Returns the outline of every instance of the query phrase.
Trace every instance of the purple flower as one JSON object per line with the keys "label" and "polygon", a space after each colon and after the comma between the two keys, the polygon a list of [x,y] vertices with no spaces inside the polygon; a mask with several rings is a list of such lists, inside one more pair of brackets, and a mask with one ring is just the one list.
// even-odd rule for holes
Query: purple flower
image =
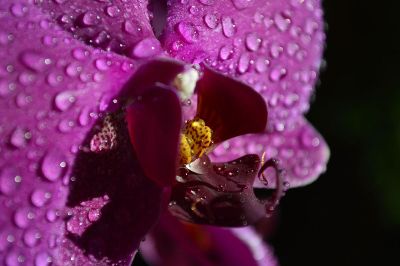
{"label": "purple flower", "polygon": [[[157,264],[168,265],[176,251],[164,252],[153,245],[167,245],[159,235],[168,234],[166,239],[177,240],[177,247],[187,246],[187,252],[195,257],[205,256],[203,265],[232,263],[224,247],[228,241],[237,251],[239,265],[255,263],[257,258],[273,265],[275,261],[259,238],[256,247],[243,240],[255,236],[253,232],[233,231],[204,226],[190,226],[182,224],[163,210],[172,197],[173,203],[168,208],[174,215],[191,222],[232,226],[239,225],[231,209],[225,207],[230,204],[251,223],[265,215],[262,206],[273,207],[280,195],[261,205],[250,189],[262,162],[254,154],[279,159],[291,187],[305,185],[316,179],[326,166],[329,152],[325,142],[303,117],[316,80],[324,41],[320,3],[316,0],[223,0],[171,0],[167,2],[166,23],[161,37],[155,37],[151,23],[157,28],[164,26],[156,7],[154,15],[148,11],[148,2],[144,0],[119,1],[61,0],[14,0],[0,3],[0,244],[0,263],[7,265],[129,265],[140,243],[162,214],[160,221],[152,233],[147,254],[159,252],[150,257]],[[209,146],[192,151],[193,159],[200,157],[200,165],[180,168],[188,178],[185,182],[175,179],[177,157],[186,158],[181,148],[178,154],[177,145],[185,146],[180,134],[190,136],[189,131],[181,131],[181,117],[193,119],[196,113],[211,126],[215,143],[221,142],[214,150]],[[170,57],[192,64],[200,64],[203,72],[189,106],[181,107],[173,82],[186,66],[168,61],[150,61],[157,56]],[[234,101],[240,90],[249,86],[262,95],[268,107],[268,125],[262,134],[258,125],[264,124],[265,103],[242,106],[246,101]],[[220,206],[192,198],[186,201],[180,193],[186,193],[193,182],[197,182],[195,189],[211,198],[232,197]],[[223,166],[233,171],[237,164],[245,179],[233,179],[216,180]],[[274,174],[267,173],[255,185],[280,190]],[[215,122],[206,112],[215,110],[216,115],[229,111],[235,119],[225,115]],[[212,101],[228,95],[226,108]],[[241,161],[219,164],[214,161],[228,161],[242,156]],[[203,242],[196,238],[196,234],[210,240]],[[233,192],[234,184],[245,193]],[[191,259],[182,257],[183,266]],[[222,85],[211,77],[221,78]],[[221,255],[216,260],[213,251]],[[247,111],[248,121],[242,118]],[[146,137],[153,142],[143,143]],[[219,120],[223,131],[218,131]],[[241,80],[245,85],[229,77]],[[163,132],[152,131],[161,128]]]}

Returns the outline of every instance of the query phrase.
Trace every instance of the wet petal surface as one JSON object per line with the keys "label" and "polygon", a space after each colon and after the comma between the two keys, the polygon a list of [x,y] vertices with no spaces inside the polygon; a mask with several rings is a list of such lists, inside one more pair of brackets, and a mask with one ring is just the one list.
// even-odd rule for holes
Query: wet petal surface
{"label": "wet petal surface", "polygon": [[[290,187],[302,186],[313,182],[319,175],[325,171],[330,152],[328,147],[325,141],[317,131],[305,120],[299,120],[296,128],[292,130],[283,132],[268,132],[261,134],[241,136],[225,142],[214,150],[210,157],[217,161],[226,161],[248,153],[265,154],[266,159],[271,158],[277,158],[283,168],[286,172],[286,179]],[[268,187],[274,187],[276,181],[267,177],[268,181]],[[264,186],[257,181],[256,186]]]}
{"label": "wet petal surface", "polygon": [[321,56],[325,37],[323,32],[322,11],[318,0],[299,1],[295,0],[242,0],[201,1],[195,0],[182,1],[178,0],[169,0],[167,26],[164,35],[163,44],[166,50],[173,56],[188,62],[205,62],[216,70],[238,78],[252,86],[256,91],[261,93],[268,103],[271,126],[281,131],[295,123],[298,117],[309,109],[309,101],[321,62]]}
{"label": "wet petal surface", "polygon": [[161,52],[160,44],[154,35],[150,23],[150,15],[148,11],[148,1],[139,0],[125,1],[120,0],[112,1],[72,0],[46,0],[44,1],[38,1],[37,5],[45,12],[52,15],[52,20],[65,30],[70,32],[77,38],[84,41],[88,45],[101,48],[105,50],[127,55],[136,58],[143,58],[151,56]]}
{"label": "wet petal surface", "polygon": [[[117,101],[116,97],[137,66],[135,62],[82,44],[63,31],[36,7],[31,6],[24,1],[13,1],[0,3],[0,108],[2,115],[0,119],[0,264],[13,265],[20,263],[28,265],[47,265],[50,261],[57,265],[96,265],[108,263],[128,264],[138,244],[158,214],[158,196],[160,192],[155,185],[143,177],[139,167],[132,163],[133,155],[129,144],[123,143],[125,148],[112,150],[114,155],[110,160],[105,154],[92,152],[89,140],[101,130],[105,110],[111,110]],[[137,197],[148,198],[146,205],[136,208]],[[116,227],[118,232],[112,235],[108,233]]]}

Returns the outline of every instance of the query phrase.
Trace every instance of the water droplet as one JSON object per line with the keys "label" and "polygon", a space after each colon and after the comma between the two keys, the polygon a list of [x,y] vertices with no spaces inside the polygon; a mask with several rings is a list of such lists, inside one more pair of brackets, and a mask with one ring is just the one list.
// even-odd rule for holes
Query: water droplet
{"label": "water droplet", "polygon": [[64,155],[57,150],[52,150],[47,153],[43,159],[41,167],[42,172],[45,178],[49,180],[50,181],[55,181],[57,180],[65,174],[67,167],[67,163],[65,159]]}
{"label": "water droplet", "polygon": [[232,37],[236,32],[236,26],[234,20],[230,17],[223,17],[222,20],[222,26],[223,32],[226,37]]}
{"label": "water droplet", "polygon": [[211,28],[209,29],[214,29],[218,26],[219,22],[217,16],[214,14],[206,14],[204,17],[204,21],[207,27]]}
{"label": "water droplet", "polygon": [[224,45],[226,46],[222,46],[219,53],[219,57],[223,60],[226,60],[232,58],[233,54],[233,47],[230,45]]}
{"label": "water droplet", "polygon": [[114,6],[110,6],[106,7],[106,14],[111,17],[115,17],[119,15],[120,11],[120,9],[116,6],[112,5]]}
{"label": "water droplet", "polygon": [[14,214],[14,221],[15,225],[22,229],[27,228],[30,223],[30,221],[34,219],[35,215],[31,210],[24,208],[19,208]]}
{"label": "water droplet", "polygon": [[25,66],[34,71],[41,72],[47,69],[52,62],[51,58],[46,58],[42,55],[38,53],[29,51],[21,54],[21,61]]}
{"label": "water droplet", "polygon": [[75,77],[79,75],[82,71],[82,66],[79,65],[75,63],[72,63],[68,65],[67,66],[65,70],[66,74],[71,77]]}
{"label": "water droplet", "polygon": [[87,58],[90,54],[88,50],[81,48],[75,48],[74,50],[73,48],[72,54],[74,58],[81,61]]}
{"label": "water droplet", "polygon": [[232,1],[234,5],[237,9],[244,9],[251,6],[252,4],[253,6],[254,0],[232,0]]}
{"label": "water droplet", "polygon": [[10,137],[10,142],[14,147],[18,148],[22,148],[26,146],[28,140],[31,139],[31,133],[19,127],[15,128]]}
{"label": "water droplet", "polygon": [[198,7],[193,5],[193,7],[192,5],[189,9],[190,14],[195,15],[197,15],[199,12],[199,8]]}
{"label": "water droplet", "polygon": [[132,55],[135,57],[140,58],[145,58],[157,55],[160,51],[161,49],[159,41],[154,38],[150,37],[142,40],[135,45],[132,51]]}
{"label": "water droplet", "polygon": [[274,17],[274,21],[276,26],[280,31],[284,32],[289,28],[291,21],[290,17],[283,13],[276,13]]}
{"label": "water droplet", "polygon": [[287,70],[285,68],[281,67],[275,67],[270,73],[269,78],[270,76],[271,81],[277,82],[278,81],[282,80],[287,74]]}
{"label": "water droplet", "polygon": [[78,121],[81,126],[85,126],[89,124],[91,117],[90,118],[90,113],[91,111],[89,107],[84,107],[81,111],[79,116]]}
{"label": "water droplet", "polygon": [[58,216],[57,212],[55,210],[51,209],[47,211],[46,214],[46,220],[51,223],[55,222],[57,220]]}
{"label": "water droplet", "polygon": [[82,23],[85,25],[90,26],[99,25],[100,23],[101,17],[96,14],[93,12],[89,11],[85,13],[84,12],[82,19]]}
{"label": "water droplet", "polygon": [[55,105],[59,111],[65,111],[69,109],[76,101],[76,99],[72,91],[62,91],[55,96],[54,101]]}
{"label": "water droplet", "polygon": [[5,167],[1,170],[0,177],[0,192],[5,195],[10,195],[14,193],[17,189],[21,181],[21,177],[14,168],[10,167]]}
{"label": "water droplet", "polygon": [[0,96],[3,97],[7,96],[11,91],[10,88],[10,84],[5,80],[0,80]]}
{"label": "water droplet", "polygon": [[75,125],[75,124],[72,120],[66,119],[64,119],[60,121],[58,125],[58,130],[62,133],[67,133],[71,131]]}
{"label": "water droplet", "polygon": [[50,73],[47,77],[47,82],[50,86],[55,87],[59,85],[63,80],[63,76],[59,74],[55,73]]}
{"label": "water droplet", "polygon": [[243,74],[244,73],[248,70],[250,61],[250,58],[248,53],[243,53],[240,57],[239,59],[238,68],[239,73]]}
{"label": "water droplet", "polygon": [[20,3],[16,3],[11,6],[11,12],[14,16],[18,17],[22,17],[28,12],[28,8],[24,5]]}
{"label": "water droplet", "polygon": [[24,233],[23,238],[23,240],[26,246],[31,247],[33,247],[39,244],[39,241],[41,237],[41,235],[39,231],[34,229],[29,229]]}
{"label": "water droplet", "polygon": [[284,49],[283,48],[283,47],[275,43],[271,45],[270,49],[270,53],[273,58],[277,58],[282,54]]}
{"label": "water droplet", "polygon": [[129,21],[125,21],[123,24],[123,28],[126,33],[133,35],[139,35],[137,34],[142,33],[142,28],[136,23],[134,23]]}
{"label": "water droplet", "polygon": [[187,22],[183,21],[179,23],[177,28],[178,30],[178,31],[184,39],[186,41],[189,43],[197,42],[199,39],[199,33],[196,28],[194,24]]}
{"label": "water droplet", "polygon": [[263,57],[260,57],[256,59],[255,64],[256,71],[260,73],[264,73],[267,69],[270,62],[269,61],[269,60]]}
{"label": "water droplet", "polygon": [[104,71],[108,70],[112,63],[111,61],[103,58],[99,59],[96,59],[95,62],[95,67],[99,70]]}
{"label": "water droplet", "polygon": [[258,50],[260,46],[262,41],[260,37],[255,33],[249,33],[246,38],[246,47],[251,51],[256,51]]}
{"label": "water droplet", "polygon": [[30,199],[31,199],[31,203],[36,207],[41,207],[45,205],[51,198],[52,196],[50,192],[47,192],[41,189],[35,189],[32,193]]}
{"label": "water droplet", "polygon": [[52,262],[52,257],[46,252],[39,252],[35,257],[35,266],[47,266],[51,264]]}

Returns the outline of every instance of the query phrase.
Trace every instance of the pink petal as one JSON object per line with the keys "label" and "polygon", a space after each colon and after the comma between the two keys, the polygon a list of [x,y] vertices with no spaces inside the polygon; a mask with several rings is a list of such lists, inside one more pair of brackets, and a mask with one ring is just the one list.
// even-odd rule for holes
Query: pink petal
{"label": "pink petal", "polygon": [[[215,149],[211,157],[218,161],[225,161],[249,153],[254,153],[259,154],[266,153],[266,159],[271,158],[277,158],[280,162],[281,167],[286,170],[286,181],[288,181],[290,187],[302,186],[313,182],[319,175],[325,171],[330,152],[326,143],[319,133],[305,120],[301,118],[294,129],[283,132],[269,132],[262,134],[243,136],[227,141]],[[272,179],[268,179],[268,187],[274,187],[276,182]],[[260,182],[256,182],[256,186],[262,186]]]}
{"label": "pink petal", "polygon": [[148,1],[138,0],[122,1],[124,0],[108,1],[78,0],[52,0],[50,1],[37,1],[37,5],[47,13],[51,15],[53,20],[62,28],[70,32],[77,38],[92,46],[101,48],[108,51],[112,51],[130,56],[136,58],[150,57],[161,52],[160,44],[154,35],[150,23],[148,8]]}
{"label": "pink petal", "polygon": [[171,185],[175,181],[177,165],[178,147],[178,143],[181,129],[182,119],[180,102],[175,92],[165,87],[159,85],[150,88],[128,107],[126,120],[127,120],[130,138],[137,157],[147,177],[162,186]]}
{"label": "pink petal", "polygon": [[[227,265],[234,266],[244,265],[249,266],[270,266],[277,265],[271,253],[262,242],[260,238],[249,232],[240,231],[236,232],[227,229],[207,226],[189,225],[180,222],[172,216],[165,214],[149,236],[147,236],[146,240],[141,246],[141,252],[145,259],[154,266],[184,266],[188,265],[199,266],[223,266]],[[253,244],[246,240],[252,237]],[[250,236],[243,236],[244,232]]]}
{"label": "pink petal", "polygon": [[[127,139],[127,130],[121,132],[118,148],[107,153],[95,153],[90,151],[90,140],[96,133],[101,125],[103,111],[113,109],[113,100],[139,64],[131,60],[83,45],[64,32],[37,8],[22,1],[3,1],[0,5],[0,113],[0,221],[0,264],[13,265],[22,262],[27,265],[47,265],[51,261],[56,265],[96,265],[119,262],[128,265],[140,241],[158,215],[160,190],[144,176],[134,159],[130,144],[122,141]],[[123,124],[120,120],[115,120],[118,131]]]}
{"label": "pink petal", "polygon": [[206,123],[213,131],[213,140],[217,143],[243,134],[261,132],[265,129],[267,121],[267,107],[262,97],[251,88],[243,83],[210,70],[206,68],[201,79],[197,83],[196,87],[198,100],[197,109],[197,116],[203,119]]}
{"label": "pink petal", "polygon": [[282,130],[296,122],[299,116],[309,109],[309,101],[321,62],[321,56],[325,37],[323,30],[322,12],[319,0],[308,0],[304,1],[292,0],[230,0],[208,1],[189,0],[185,1],[177,0],[169,0],[167,26],[164,33],[163,46],[174,57],[189,62],[199,63],[203,61],[218,71],[240,79],[249,84],[258,92],[263,95],[269,106],[269,116],[272,127]]}

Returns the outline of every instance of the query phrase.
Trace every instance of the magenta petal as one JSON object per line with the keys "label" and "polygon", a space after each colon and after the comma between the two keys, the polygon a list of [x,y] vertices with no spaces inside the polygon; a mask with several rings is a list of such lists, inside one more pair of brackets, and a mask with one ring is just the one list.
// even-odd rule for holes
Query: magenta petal
{"label": "magenta petal", "polygon": [[[249,236],[243,236],[244,232],[234,232],[230,230],[216,227],[183,224],[170,215],[164,214],[159,223],[146,238],[140,249],[145,259],[154,266],[185,266],[189,265],[198,266],[224,266],[228,265],[233,266],[273,266],[277,265],[269,250],[264,250],[264,246],[261,239],[254,236],[247,232],[245,233]],[[249,237],[252,237],[252,243],[248,242]]]}
{"label": "magenta petal", "polygon": [[[121,160],[116,156],[108,162],[103,155],[92,154],[88,146],[94,124],[101,114],[108,109],[137,66],[137,62],[83,45],[51,22],[50,18],[42,14],[40,10],[22,1],[0,1],[0,197],[0,265],[13,265],[17,264],[34,265],[46,265],[51,261],[56,265],[85,265],[102,264],[119,261],[128,265],[137,245],[157,216],[159,189],[141,174],[139,167],[134,163],[129,142],[124,152],[130,154]],[[110,168],[118,168],[119,172],[108,172]],[[87,245],[94,241],[101,245]],[[114,250],[118,248],[122,250],[119,254]],[[119,248],[116,242],[125,245]],[[110,234],[117,227],[118,232]],[[139,201],[138,196],[145,197]]]}
{"label": "magenta petal", "polygon": [[215,72],[206,68],[202,77],[197,83],[196,87],[198,100],[197,109],[197,116],[205,120],[207,125],[213,130],[213,138],[214,142],[220,142],[233,137],[250,133],[254,133],[261,132],[265,129],[267,121],[267,107],[265,102],[261,96],[250,87],[238,81]]}
{"label": "magenta petal", "polygon": [[139,0],[121,1],[123,0],[109,1],[77,0],[64,1],[66,0],[56,1],[51,0],[47,1],[37,1],[37,5],[47,13],[51,15],[54,21],[65,30],[70,32],[77,38],[82,40],[87,44],[92,46],[138,58],[149,57],[157,54],[161,52],[161,48],[159,43],[153,33],[150,23],[148,8],[148,1]]}
{"label": "magenta petal", "polygon": [[150,88],[142,95],[137,98],[132,104],[128,106],[126,120],[127,120],[130,137],[133,147],[146,176],[162,186],[170,185],[175,181],[177,163],[178,145],[182,121],[180,102],[175,92],[165,87],[158,86]]}
{"label": "magenta petal", "polygon": [[[203,156],[197,161],[184,168],[179,169],[177,180],[178,182],[172,188],[171,201],[169,205],[170,212],[181,220],[198,224],[205,224],[221,226],[238,227],[256,223],[262,218],[267,217],[271,215],[283,194],[283,178],[282,171],[274,161],[268,161],[260,167],[261,160],[258,156],[253,154],[244,156],[233,161],[222,163],[213,163],[208,160],[207,156]],[[258,199],[253,190],[253,185],[256,175],[260,175],[266,168],[274,170],[270,175],[277,179],[279,184],[273,195],[266,199]]]}
{"label": "magenta petal", "polygon": [[250,85],[264,96],[269,106],[269,115],[271,126],[282,129],[296,121],[297,117],[309,109],[309,101],[321,62],[321,56],[325,37],[323,30],[322,8],[319,0],[300,1],[286,0],[273,1],[257,0],[228,0],[208,1],[188,0],[183,3],[179,0],[169,0],[167,27],[165,31],[163,44],[166,50],[174,57],[189,62],[199,62],[204,61],[218,71],[240,79]]}
{"label": "magenta petal", "polygon": [[[282,167],[287,172],[285,177],[288,182],[290,187],[302,186],[313,182],[319,175],[325,171],[330,152],[328,147],[325,141],[319,133],[305,120],[301,118],[294,129],[282,132],[278,132],[274,131],[261,134],[245,136],[241,136],[225,142],[214,150],[210,157],[219,161],[226,161],[248,153],[254,153],[259,154],[266,153],[266,159],[271,158],[278,158]],[[274,187],[276,182],[272,179],[268,179],[268,187]],[[262,183],[256,182],[257,186],[263,187]]]}

